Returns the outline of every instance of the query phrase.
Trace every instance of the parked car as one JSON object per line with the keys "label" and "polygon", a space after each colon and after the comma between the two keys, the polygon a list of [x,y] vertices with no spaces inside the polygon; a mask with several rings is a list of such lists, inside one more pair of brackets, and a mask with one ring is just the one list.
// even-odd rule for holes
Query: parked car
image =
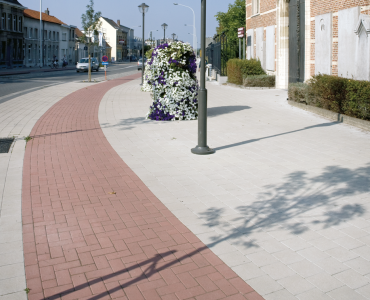
{"label": "parked car", "polygon": [[[140,58],[138,61],[138,70],[142,70],[143,60]],[[144,66],[146,64],[147,60],[148,59],[144,58]]]}
{"label": "parked car", "polygon": [[[84,72],[88,72],[89,58],[83,58],[77,63],[76,68],[76,72],[80,72],[80,71]],[[98,59],[94,57],[92,58],[91,59],[91,71],[96,70],[94,71],[99,71],[99,69],[100,65]]]}

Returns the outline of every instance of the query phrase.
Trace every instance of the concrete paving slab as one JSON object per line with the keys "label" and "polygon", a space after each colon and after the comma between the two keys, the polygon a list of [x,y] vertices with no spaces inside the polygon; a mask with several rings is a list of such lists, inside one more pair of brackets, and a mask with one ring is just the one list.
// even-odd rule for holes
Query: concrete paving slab
{"label": "concrete paving slab", "polygon": [[[295,275],[283,278],[286,287],[281,291],[273,291],[264,295],[265,299],[274,299],[272,295],[284,295],[298,299],[314,295],[326,298],[337,280],[332,275],[351,269],[365,277],[370,268],[362,256],[366,251],[370,218],[370,207],[367,200],[370,196],[370,162],[366,148],[370,150],[370,134],[347,125],[328,121],[313,114],[288,105],[285,91],[278,90],[246,91],[227,86],[208,84],[208,142],[216,151],[215,155],[203,157],[190,154],[190,148],[194,147],[197,139],[197,121],[177,122],[154,122],[144,118],[151,101],[149,94],[140,92],[135,81],[124,86],[115,88],[106,94],[100,105],[99,118],[102,129],[111,145],[152,191],[168,208],[175,207],[174,214],[184,205],[187,213],[178,219],[207,244],[227,242],[252,262],[234,266],[235,260],[227,259],[235,272],[250,284],[251,279],[262,276],[277,282],[273,277],[279,272],[273,268],[281,264],[282,272],[289,269]],[[318,287],[311,282],[313,277],[325,274],[333,279]],[[288,286],[294,289],[294,297],[289,291]],[[218,255],[229,257],[233,252]],[[300,284],[295,288],[294,280]]]}

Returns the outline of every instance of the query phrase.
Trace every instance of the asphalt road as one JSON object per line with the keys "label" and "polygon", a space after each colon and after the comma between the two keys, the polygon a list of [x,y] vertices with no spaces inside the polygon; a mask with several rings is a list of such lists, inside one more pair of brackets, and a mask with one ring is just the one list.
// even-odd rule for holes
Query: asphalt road
{"label": "asphalt road", "polygon": [[[10,100],[13,98],[42,88],[69,82],[87,80],[88,76],[88,72],[78,73],[74,70],[62,70],[64,71],[32,73],[28,74],[10,75],[0,77],[0,103]],[[107,69],[107,74],[108,80],[110,76],[122,74],[136,70],[137,70],[137,63],[128,63],[124,64],[110,65]],[[101,68],[99,72],[92,72],[92,80],[96,79],[96,80],[104,78],[104,69]]]}

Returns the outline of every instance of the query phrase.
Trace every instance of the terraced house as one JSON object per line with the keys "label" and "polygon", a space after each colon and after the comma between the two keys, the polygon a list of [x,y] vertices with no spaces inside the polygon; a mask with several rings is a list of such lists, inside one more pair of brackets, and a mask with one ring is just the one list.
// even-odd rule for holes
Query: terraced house
{"label": "terraced house", "polygon": [[23,66],[23,11],[26,8],[16,0],[0,0],[0,14],[1,18],[0,27],[0,68],[9,68],[15,66]]}
{"label": "terraced house", "polygon": [[336,75],[344,77],[365,80],[370,80],[370,0],[246,0],[247,57],[260,59],[263,67],[269,73],[276,75],[276,84],[278,88],[286,88],[290,82],[302,82],[308,79],[313,75],[318,73]]}
{"label": "terraced house", "polygon": [[[76,60],[75,50],[76,44],[76,26],[66,24],[54,16],[50,15],[50,11],[47,9],[42,15],[42,44],[43,50],[42,54],[43,58],[43,65],[50,65],[55,55],[60,61],[65,56],[69,63],[70,64],[74,64]],[[40,13],[41,12],[29,9],[24,9],[24,65],[31,67],[40,65],[40,36],[39,32],[40,28]]]}

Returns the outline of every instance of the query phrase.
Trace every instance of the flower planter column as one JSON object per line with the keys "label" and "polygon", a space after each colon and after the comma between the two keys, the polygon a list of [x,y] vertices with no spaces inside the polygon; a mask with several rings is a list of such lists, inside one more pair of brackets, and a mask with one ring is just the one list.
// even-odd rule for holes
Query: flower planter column
{"label": "flower planter column", "polygon": [[205,55],[206,49],[205,45],[206,35],[206,0],[201,0],[201,58],[200,81],[200,87],[198,95],[198,145],[194,148],[190,149],[193,154],[202,155],[212,154],[216,152],[212,149],[207,146],[207,91],[205,87]]}

